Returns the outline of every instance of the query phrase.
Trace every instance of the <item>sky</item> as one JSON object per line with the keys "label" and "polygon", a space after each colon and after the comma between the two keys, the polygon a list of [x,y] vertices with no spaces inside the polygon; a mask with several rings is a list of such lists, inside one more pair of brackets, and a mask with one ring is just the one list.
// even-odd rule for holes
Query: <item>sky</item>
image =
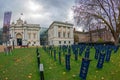
{"label": "sky", "polygon": [[[74,6],[75,2],[75,0],[0,0],[0,28],[4,27],[3,26],[3,22],[4,14],[5,11],[11,11],[12,13],[11,22],[17,22],[15,21],[19,18],[21,18],[26,21],[28,22],[26,23],[33,24],[40,24],[40,27],[49,27],[50,24],[54,21],[60,21],[74,23],[73,14],[72,6]],[[20,14],[23,13],[23,15]]]}

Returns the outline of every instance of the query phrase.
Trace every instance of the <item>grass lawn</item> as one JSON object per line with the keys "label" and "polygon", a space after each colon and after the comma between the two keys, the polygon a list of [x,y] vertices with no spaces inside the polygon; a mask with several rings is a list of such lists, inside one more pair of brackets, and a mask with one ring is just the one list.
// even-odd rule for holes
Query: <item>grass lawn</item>
{"label": "grass lawn", "polygon": [[[39,75],[39,73],[37,65],[36,52],[35,54],[36,50],[35,48],[23,48],[19,49],[16,49],[14,50],[12,55],[8,55],[0,54],[0,80],[40,80]],[[78,62],[74,60],[74,56],[72,53],[71,58],[71,69],[70,71],[66,71],[65,66],[65,58],[63,54],[62,55],[62,64],[59,64],[58,61],[58,53],[57,55],[57,59],[55,62],[53,57],[52,57],[41,48],[39,48],[39,50],[41,58],[41,63],[45,64],[44,65],[44,74],[45,80],[80,80],[79,76],[80,68],[82,60],[82,56],[84,56],[85,55],[79,56]],[[102,69],[98,69],[96,68],[97,62],[98,61],[94,59],[94,53],[95,53],[94,49],[91,49],[90,55],[90,59],[92,60],[89,67],[87,78],[87,80],[120,80],[119,78],[120,74],[120,50],[116,53],[112,53],[111,59],[110,62],[106,62],[104,63],[104,67]]]}

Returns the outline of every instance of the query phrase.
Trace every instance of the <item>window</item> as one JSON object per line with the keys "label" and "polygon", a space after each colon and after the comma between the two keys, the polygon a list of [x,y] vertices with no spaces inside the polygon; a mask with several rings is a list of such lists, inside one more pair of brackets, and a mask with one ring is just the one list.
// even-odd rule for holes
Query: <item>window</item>
{"label": "window", "polygon": [[61,28],[61,26],[58,26],[58,28]]}
{"label": "window", "polygon": [[61,41],[59,41],[59,44],[61,44]]}
{"label": "window", "polygon": [[66,41],[64,41],[64,44],[66,44]]}
{"label": "window", "polygon": [[29,38],[30,40],[31,38],[31,33],[28,34]]}
{"label": "window", "polygon": [[60,39],[61,35],[60,37],[60,32],[58,32],[58,36]]}
{"label": "window", "polygon": [[70,40],[69,43],[70,45]]}
{"label": "window", "polygon": [[31,42],[28,42],[28,44],[31,44]]}
{"label": "window", "polygon": [[70,33],[68,33],[68,38],[70,38]]}
{"label": "window", "polygon": [[63,36],[65,39],[65,32],[63,32]]}
{"label": "window", "polygon": [[35,40],[36,37],[36,33],[33,34]]}

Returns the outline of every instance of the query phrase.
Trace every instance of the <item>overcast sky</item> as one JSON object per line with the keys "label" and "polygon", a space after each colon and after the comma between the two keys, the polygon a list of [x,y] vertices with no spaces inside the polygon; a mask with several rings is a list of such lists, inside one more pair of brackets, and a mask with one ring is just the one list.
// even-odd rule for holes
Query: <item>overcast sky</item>
{"label": "overcast sky", "polygon": [[[0,29],[3,25],[3,20],[5,10],[6,11],[12,11],[12,15],[11,22],[13,21],[15,22],[18,18],[22,17],[21,18],[27,21],[27,23],[34,24],[40,24],[41,27],[49,27],[50,24],[54,21],[64,21],[64,22],[66,21],[72,23],[73,23],[73,13],[72,9],[71,9],[74,4],[74,1],[76,0],[0,0]],[[19,14],[23,13],[23,15],[22,16]]]}

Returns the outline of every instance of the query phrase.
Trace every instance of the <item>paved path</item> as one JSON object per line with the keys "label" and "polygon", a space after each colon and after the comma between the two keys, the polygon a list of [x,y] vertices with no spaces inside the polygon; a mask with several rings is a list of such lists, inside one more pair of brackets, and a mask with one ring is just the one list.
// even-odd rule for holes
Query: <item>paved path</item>
{"label": "paved path", "polygon": [[4,52],[4,46],[2,45],[0,45],[0,52]]}

